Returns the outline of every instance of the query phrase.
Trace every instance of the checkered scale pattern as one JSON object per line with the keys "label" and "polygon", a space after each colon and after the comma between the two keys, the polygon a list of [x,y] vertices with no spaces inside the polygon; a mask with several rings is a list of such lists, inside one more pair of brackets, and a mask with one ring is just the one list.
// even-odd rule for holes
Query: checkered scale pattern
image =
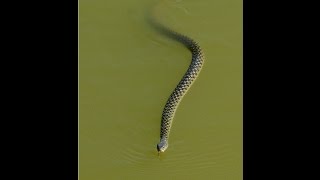
{"label": "checkered scale pattern", "polygon": [[204,63],[204,53],[200,47],[195,41],[188,37],[184,35],[178,33],[163,26],[158,24],[157,28],[163,32],[166,35],[180,42],[184,45],[191,51],[192,55],[192,61],[183,77],[178,84],[168,99],[163,111],[162,116],[160,136],[160,140],[168,142],[169,135],[173,120],[177,108],[183,97],[196,79],[199,74]]}

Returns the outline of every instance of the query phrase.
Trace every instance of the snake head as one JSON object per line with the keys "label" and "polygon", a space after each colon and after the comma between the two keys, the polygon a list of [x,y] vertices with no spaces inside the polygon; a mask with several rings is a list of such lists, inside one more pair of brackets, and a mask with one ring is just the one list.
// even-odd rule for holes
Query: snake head
{"label": "snake head", "polygon": [[168,144],[167,140],[163,139],[159,141],[161,142],[157,144],[157,149],[159,153],[162,152],[163,152],[168,148]]}

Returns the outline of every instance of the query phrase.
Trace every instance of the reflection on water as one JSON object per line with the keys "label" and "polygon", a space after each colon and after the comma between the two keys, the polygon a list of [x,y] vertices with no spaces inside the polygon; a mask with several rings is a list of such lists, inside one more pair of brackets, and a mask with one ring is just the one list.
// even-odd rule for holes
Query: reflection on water
{"label": "reflection on water", "polygon": [[230,179],[235,180],[242,179],[242,0],[216,1],[203,0],[193,1],[189,0],[171,1],[163,1],[157,9],[157,14],[162,22],[176,30],[189,36],[199,42],[206,55],[206,62],[199,77],[181,103],[177,111],[171,131],[168,150],[158,158],[156,146],[159,140],[161,115],[165,102],[173,89],[179,81],[190,63],[191,57],[190,52],[178,43],[159,34],[146,23],[144,15],[147,9],[157,2],[148,0],[130,1],[81,0],[80,5],[80,136],[80,180],[109,179],[161,179],[166,178],[173,179]]}

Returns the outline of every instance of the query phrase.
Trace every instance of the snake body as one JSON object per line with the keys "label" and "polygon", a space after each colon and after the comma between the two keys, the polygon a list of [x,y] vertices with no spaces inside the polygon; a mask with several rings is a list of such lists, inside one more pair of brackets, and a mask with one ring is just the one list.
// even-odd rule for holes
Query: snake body
{"label": "snake body", "polygon": [[162,115],[160,134],[160,141],[157,145],[157,149],[159,153],[165,151],[168,147],[169,135],[175,113],[177,109],[180,102],[198,76],[204,63],[204,54],[201,48],[198,43],[189,37],[185,35],[179,33],[159,23],[155,20],[153,16],[151,16],[149,21],[153,27],[154,27],[163,34],[179,42],[184,45],[188,49],[189,49],[192,54],[192,59],[190,64],[186,72],[168,99],[165,105]]}

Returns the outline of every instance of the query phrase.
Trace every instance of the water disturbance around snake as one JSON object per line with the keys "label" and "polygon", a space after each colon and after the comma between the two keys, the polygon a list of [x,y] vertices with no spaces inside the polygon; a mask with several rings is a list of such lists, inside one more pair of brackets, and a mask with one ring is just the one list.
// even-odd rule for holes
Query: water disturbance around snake
{"label": "water disturbance around snake", "polygon": [[180,102],[198,76],[204,63],[204,54],[201,48],[197,42],[187,36],[177,32],[158,22],[155,15],[152,9],[147,16],[147,20],[152,27],[153,27],[158,31],[166,36],[179,42],[185,46],[192,53],[192,57],[191,62],[186,72],[176,87],[171,94],[167,101],[163,111],[162,116],[160,134],[160,141],[157,146],[158,153],[163,152],[168,148],[169,135],[175,113],[177,109]]}

